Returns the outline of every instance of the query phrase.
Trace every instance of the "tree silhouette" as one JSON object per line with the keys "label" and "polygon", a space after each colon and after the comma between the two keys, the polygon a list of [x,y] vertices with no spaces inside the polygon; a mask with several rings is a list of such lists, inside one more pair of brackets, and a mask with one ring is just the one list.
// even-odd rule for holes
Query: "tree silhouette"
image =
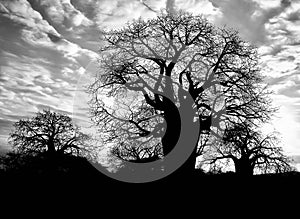
{"label": "tree silhouette", "polygon": [[[262,85],[262,78],[257,65],[257,56],[256,49],[246,42],[240,39],[236,31],[224,28],[216,28],[201,16],[195,16],[186,12],[162,13],[155,18],[147,20],[138,19],[121,29],[102,32],[104,44],[100,51],[100,70],[94,83],[90,86],[89,91],[92,96],[90,103],[93,121],[98,126],[104,141],[113,147],[113,153],[125,160],[142,160],[148,157],[155,156],[161,158],[167,155],[178,142],[179,137],[182,132],[188,130],[194,130],[196,126],[200,124],[200,131],[196,136],[200,141],[202,135],[219,136],[224,128],[224,124],[249,119],[267,120],[273,110],[269,108],[268,94]],[[195,168],[195,160],[198,155],[197,144],[192,155],[186,163],[189,168]],[[136,152],[134,156],[128,156],[131,152],[133,147]],[[160,148],[159,153],[152,153],[158,149],[158,144]],[[181,122],[189,121],[187,125]],[[186,113],[180,115],[181,110]]]}
{"label": "tree silhouette", "polygon": [[252,124],[247,121],[246,122],[234,124],[227,128],[225,132],[222,140],[213,143],[203,157],[203,164],[215,165],[221,160],[231,161],[234,163],[236,174],[245,176],[253,175],[255,171],[262,173],[278,173],[290,171],[292,170],[290,164],[290,159],[282,153],[282,148],[278,146],[278,140],[277,133],[272,133],[265,136]]}
{"label": "tree silhouette", "polygon": [[72,119],[66,115],[48,110],[43,110],[42,112],[38,112],[33,118],[25,119],[20,120],[14,124],[14,131],[10,135],[9,143],[11,144],[13,148],[16,153],[26,154],[30,154],[34,155],[36,154],[45,153],[51,156],[61,154],[67,154],[78,155],[83,149],[85,145],[84,141],[88,139],[88,136],[80,132],[79,128],[72,123]]}

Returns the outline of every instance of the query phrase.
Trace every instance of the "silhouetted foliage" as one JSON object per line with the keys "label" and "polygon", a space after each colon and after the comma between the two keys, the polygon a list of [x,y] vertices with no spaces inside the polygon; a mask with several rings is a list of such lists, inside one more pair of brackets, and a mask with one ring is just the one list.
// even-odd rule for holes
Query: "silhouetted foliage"
{"label": "silhouetted foliage", "polygon": [[12,145],[14,151],[20,154],[34,155],[42,153],[46,153],[51,156],[57,154],[73,154],[75,155],[81,153],[85,146],[85,142],[88,138],[88,136],[80,132],[79,128],[72,123],[72,119],[66,115],[48,110],[43,110],[42,112],[38,112],[33,118],[23,119],[20,120],[14,124],[14,131],[10,135],[9,143]]}
{"label": "silhouetted foliage", "polygon": [[222,169],[218,163],[220,161],[230,161],[234,164],[235,170],[238,175],[253,175],[254,171],[258,173],[277,173],[288,172],[292,170],[289,158],[282,153],[282,148],[278,146],[278,133],[272,133],[264,136],[257,128],[249,122],[245,121],[246,122],[233,124],[227,127],[222,140],[218,140],[208,147],[208,151],[203,156],[203,163],[208,164],[214,167],[218,167]]}
{"label": "silhouetted foliage", "polygon": [[[89,90],[92,95],[90,103],[94,122],[98,126],[105,143],[113,146],[112,153],[124,160],[138,161],[154,156],[159,159],[169,153],[177,143],[181,131],[185,129],[193,129],[196,123],[200,124],[200,139],[198,147],[202,146],[200,143],[202,134],[208,137],[217,135],[224,130],[224,124],[253,118],[265,122],[273,111],[270,107],[268,92],[262,84],[262,78],[258,66],[256,49],[239,37],[237,32],[226,28],[216,28],[201,16],[196,16],[184,12],[162,13],[157,17],[147,20],[137,19],[121,29],[102,32],[104,43],[100,55],[100,71]],[[202,150],[195,147],[194,153],[187,162],[192,169],[195,165],[195,159]],[[180,116],[184,116],[191,122],[188,124],[182,124]],[[179,115],[179,109],[185,109],[186,115]],[[194,101],[189,101],[187,96],[191,96]],[[196,106],[197,112],[193,111]]]}
{"label": "silhouetted foliage", "polygon": [[47,153],[32,154],[28,154],[11,152],[0,157],[0,163],[2,175],[6,177],[48,177],[67,177],[78,176],[78,177],[87,176],[98,177],[100,174],[89,162],[85,157],[74,156],[70,154],[56,154],[55,159],[51,156],[49,157]]}

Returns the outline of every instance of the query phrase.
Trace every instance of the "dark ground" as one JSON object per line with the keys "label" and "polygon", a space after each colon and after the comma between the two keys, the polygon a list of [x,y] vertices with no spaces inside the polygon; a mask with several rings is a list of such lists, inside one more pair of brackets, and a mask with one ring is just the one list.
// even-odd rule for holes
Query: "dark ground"
{"label": "dark ground", "polygon": [[175,191],[179,193],[193,194],[210,192],[214,193],[231,192],[236,192],[251,195],[252,192],[260,194],[273,191],[276,192],[292,193],[300,191],[300,172],[292,172],[279,174],[259,175],[248,177],[237,177],[234,173],[214,174],[205,174],[200,171],[196,171],[188,173],[185,170],[179,169],[165,178],[149,183],[142,183],[138,184],[121,182],[110,178],[100,172],[84,158],[64,155],[53,159],[46,157],[34,157],[24,158],[14,157],[5,162],[10,164],[10,168],[6,170],[0,169],[0,183],[2,187],[11,188],[14,190],[30,190],[34,191],[38,190],[42,192],[53,190],[57,191],[61,190],[90,191],[100,191],[121,194],[126,193],[133,194],[137,191],[140,196],[144,196],[143,193],[150,195],[161,195],[169,192],[172,193]]}
{"label": "dark ground", "polygon": [[[197,215],[201,218],[208,214],[216,217],[217,213],[224,216],[242,210],[239,218],[249,218],[249,213],[257,214],[256,209],[263,209],[273,212],[283,208],[283,204],[296,202],[300,194],[300,173],[295,172],[277,175],[265,175],[242,178],[231,174],[207,175],[197,172],[193,174],[188,174],[179,169],[170,175],[160,180],[149,183],[136,184],[117,181],[106,176],[93,167],[85,158],[71,157],[61,157],[53,161],[45,158],[31,161],[27,165],[10,170],[0,172],[0,204],[2,211],[6,211],[6,205],[12,206],[14,210],[10,211],[10,215],[15,212],[27,213],[31,216],[37,214],[41,219],[53,214],[54,218],[61,216],[61,210],[69,216],[73,214],[78,217],[79,212],[83,213],[81,217],[86,218],[93,217],[98,214],[100,218],[136,215],[138,216],[145,215],[159,218],[163,216],[170,217],[174,214],[186,218],[193,217]],[[271,208],[267,207],[270,203],[277,203],[279,208],[272,204]],[[37,209],[41,210],[43,214],[37,213]]]}

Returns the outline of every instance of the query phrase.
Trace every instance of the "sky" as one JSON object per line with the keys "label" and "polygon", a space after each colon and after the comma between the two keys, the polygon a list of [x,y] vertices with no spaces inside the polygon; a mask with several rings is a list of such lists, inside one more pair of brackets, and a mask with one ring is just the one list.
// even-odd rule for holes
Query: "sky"
{"label": "sky", "polygon": [[29,117],[41,109],[48,108],[66,113],[73,116],[76,121],[82,124],[87,124],[87,96],[83,93],[84,86],[91,82],[92,75],[97,71],[97,54],[101,44],[100,39],[100,30],[121,27],[127,22],[140,17],[147,19],[155,16],[160,9],[176,10],[180,9],[188,11],[194,14],[203,14],[217,26],[227,26],[238,30],[242,38],[257,46],[260,57],[260,66],[268,84],[274,92],[272,96],[274,106],[280,107],[270,125],[264,128],[270,132],[274,127],[281,135],[283,148],[285,153],[294,157],[300,168],[300,37],[300,0],[0,0],[0,151],[4,152],[8,150],[7,138],[12,129],[12,124],[22,118]]}

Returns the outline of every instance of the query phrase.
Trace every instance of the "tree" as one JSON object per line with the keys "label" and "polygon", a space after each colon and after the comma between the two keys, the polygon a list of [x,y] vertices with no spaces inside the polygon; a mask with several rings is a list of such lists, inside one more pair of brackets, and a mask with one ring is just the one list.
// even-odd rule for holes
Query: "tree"
{"label": "tree", "polygon": [[[178,144],[180,135],[188,130],[195,130],[200,124],[200,131],[196,133],[196,137],[200,139],[202,134],[213,136],[219,136],[224,129],[224,124],[247,119],[257,119],[263,121],[268,119],[272,111],[269,107],[268,93],[262,84],[262,78],[257,65],[257,56],[256,49],[246,42],[240,39],[236,31],[224,28],[216,28],[201,16],[195,16],[186,12],[162,13],[155,18],[147,20],[138,19],[130,23],[125,27],[117,30],[103,31],[102,35],[104,44],[100,51],[100,70],[94,83],[90,86],[89,91],[92,96],[90,103],[93,121],[98,126],[104,141],[113,147],[113,152],[124,151],[133,147],[155,151],[160,144],[160,154],[164,157]],[[193,154],[187,162],[187,166],[194,169],[198,153],[196,144]],[[142,158],[139,156],[152,156],[143,153],[136,157],[121,156],[119,152],[118,156],[125,160],[136,160]],[[183,143],[180,147],[186,147]],[[185,112],[183,116],[180,112]]]}
{"label": "tree", "polygon": [[84,146],[84,142],[88,137],[88,136],[80,132],[79,128],[72,123],[72,119],[66,115],[48,110],[43,110],[42,112],[38,112],[33,118],[25,119],[20,120],[14,124],[14,131],[10,134],[10,138],[9,142],[13,147],[14,150],[18,153],[35,155],[36,154],[45,153],[51,156],[61,154],[79,154],[83,150]]}
{"label": "tree", "polygon": [[289,158],[282,153],[282,148],[278,146],[277,147],[278,141],[277,133],[271,133],[265,136],[253,125],[247,121],[246,122],[234,124],[227,128],[221,141],[217,141],[210,147],[208,152],[203,157],[203,163],[205,164],[214,165],[223,160],[229,161],[230,159],[233,163],[235,168],[235,172],[239,175],[245,176],[254,174],[254,171],[262,173],[270,173],[274,172],[277,173],[286,172],[291,170],[290,162]]}

